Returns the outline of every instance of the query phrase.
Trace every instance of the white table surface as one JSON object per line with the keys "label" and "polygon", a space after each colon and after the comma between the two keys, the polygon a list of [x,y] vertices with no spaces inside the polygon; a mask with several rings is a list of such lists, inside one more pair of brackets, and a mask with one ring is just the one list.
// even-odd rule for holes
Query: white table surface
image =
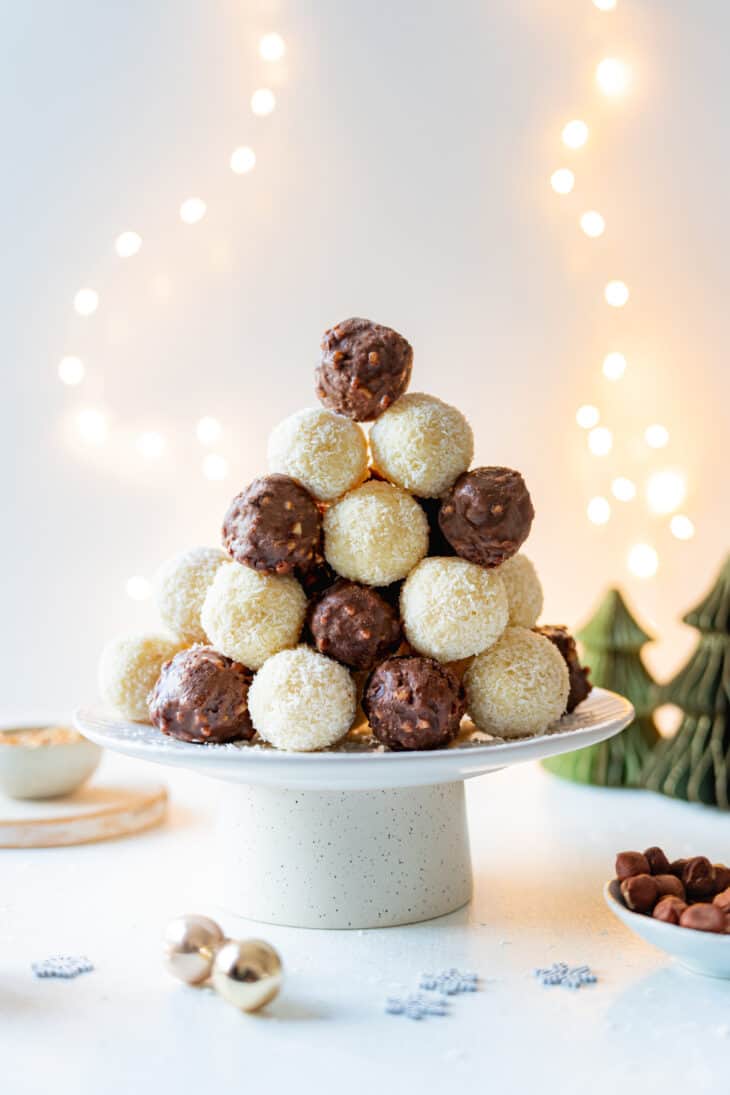
{"label": "white table surface", "polygon": [[[413,1092],[489,1092],[496,1083],[505,1091],[554,1093],[713,1092],[726,1089],[730,1067],[730,983],[692,975],[630,934],[605,908],[600,890],[618,849],[662,844],[672,857],[697,853],[730,862],[730,816],[647,794],[580,788],[549,776],[532,763],[467,784],[476,892],[471,906],[446,918],[410,927],[359,932],[321,932],[269,927],[238,920],[215,906],[214,784],[196,776],[107,756],[98,777],[165,778],[173,795],[170,819],[164,827],[133,838],[67,849],[0,852],[0,1090],[9,1094],[100,1095],[217,1092],[371,1093],[404,1087]],[[209,990],[194,990],[171,980],[160,964],[160,938],[167,919],[184,910],[215,915],[230,934],[262,936],[281,950],[287,974],[284,992],[263,1014],[241,1015]],[[453,966],[476,970],[484,979],[480,993],[454,997],[450,1016],[417,1022],[383,1013],[385,994],[412,986],[420,972]],[[542,987],[531,971],[558,960],[593,966],[600,982],[577,991]],[[71,982],[34,979],[29,963],[56,953],[87,954],[96,970]]]}

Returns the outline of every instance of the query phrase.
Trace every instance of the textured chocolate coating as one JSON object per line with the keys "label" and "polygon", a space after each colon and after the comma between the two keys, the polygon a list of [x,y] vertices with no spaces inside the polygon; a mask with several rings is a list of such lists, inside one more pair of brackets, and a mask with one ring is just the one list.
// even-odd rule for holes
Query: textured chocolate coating
{"label": "textured chocolate coating", "polygon": [[326,331],[321,341],[322,357],[316,372],[316,386],[318,397],[326,408],[358,421],[374,420],[407,390],[411,375],[413,352],[409,343],[395,331],[363,318],[351,318]]}
{"label": "textured chocolate coating", "polygon": [[231,502],[223,523],[223,546],[235,561],[268,575],[287,575],[311,563],[320,541],[321,515],[314,499],[300,483],[287,475],[273,474],[255,480]]}
{"label": "textured chocolate coating", "polygon": [[315,551],[313,558],[306,565],[297,567],[293,573],[303,588],[307,598],[312,599],[317,597],[337,581],[337,574],[326,561],[322,553],[320,544]]}
{"label": "textured chocolate coating", "polygon": [[575,641],[567,628],[561,625],[543,625],[532,629],[547,638],[556,646],[566,663],[569,674],[570,688],[565,712],[571,713],[592,691],[592,686],[588,678],[591,669],[581,666]]}
{"label": "textured chocolate coating", "polygon": [[418,656],[391,657],[375,669],[367,682],[363,699],[363,706],[374,735],[378,740],[393,750],[427,750],[445,746],[457,733],[465,708],[464,689],[456,676],[444,665],[430,658]]}
{"label": "textured chocolate coating", "polygon": [[439,514],[439,523],[443,533],[458,555],[473,563],[491,568],[496,567],[517,553],[529,534],[534,516],[534,509],[525,482],[519,472],[505,467],[480,467],[462,474],[444,496]]}
{"label": "textured chocolate coating", "polygon": [[699,903],[688,906],[681,914],[679,923],[681,927],[702,931],[725,934],[727,926],[726,917],[720,908],[712,904]]}
{"label": "textured chocolate coating", "polygon": [[355,670],[368,670],[399,647],[402,637],[402,630],[397,611],[372,588],[341,579],[329,588],[315,603],[309,622],[310,631],[317,650]]}
{"label": "textured chocolate coating", "polygon": [[159,678],[148,700],[151,722],[164,733],[184,741],[195,743],[220,743],[253,738],[255,731],[248,711],[248,693],[253,674],[247,668],[209,647],[194,647],[179,653],[163,665]]}

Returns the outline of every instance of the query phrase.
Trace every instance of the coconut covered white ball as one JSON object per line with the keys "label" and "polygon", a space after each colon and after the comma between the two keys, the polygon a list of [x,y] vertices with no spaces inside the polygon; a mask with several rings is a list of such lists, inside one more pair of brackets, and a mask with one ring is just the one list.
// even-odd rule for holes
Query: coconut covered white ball
{"label": "coconut covered white ball", "polygon": [[497,573],[501,576],[506,588],[509,607],[509,626],[534,627],[541,613],[543,606],[543,589],[533,563],[526,555],[520,553],[507,560],[497,568]]}
{"label": "coconut covered white ball", "polygon": [[367,442],[362,428],[350,419],[321,408],[308,408],[291,415],[276,426],[269,437],[268,448],[268,462],[271,471],[288,475],[298,480],[320,501],[333,501],[365,479],[368,465]]}
{"label": "coconut covered white ball", "polygon": [[175,639],[161,634],[141,633],[120,636],[108,642],[102,652],[98,669],[98,685],[101,698],[121,716],[136,721],[149,721],[147,699],[156,682],[163,664],[181,650],[186,645]]}
{"label": "coconut covered white ball", "polygon": [[211,643],[217,650],[253,670],[259,669],[268,658],[282,650],[295,646],[299,639],[306,609],[306,597],[300,585],[292,576],[265,576],[248,567],[233,562],[220,567],[206,595],[201,615],[203,627]]}
{"label": "coconut covered white ball", "polygon": [[294,649],[281,652],[268,659],[255,676],[248,694],[249,711],[254,725],[260,736],[278,749],[306,752],[322,749],[334,744],[347,733],[354,721],[357,704],[357,690],[350,672],[342,665],[302,644]]}
{"label": "coconut covered white ball", "polygon": [[392,484],[372,480],[353,490],[328,510],[323,520],[325,558],[331,567],[340,575],[351,580],[374,586],[385,586],[404,578],[426,554],[428,547],[428,522],[423,509],[409,494]]}
{"label": "coconut covered white ball", "polygon": [[229,561],[227,555],[220,549],[208,547],[196,547],[178,554],[161,565],[155,576],[155,597],[159,613],[163,623],[173,634],[190,644],[207,642],[207,637],[200,620],[200,614],[207,591],[221,565]]}
{"label": "coconut covered white ball", "polygon": [[404,395],[373,423],[369,434],[374,466],[386,479],[421,497],[436,497],[449,488],[471,463],[474,445],[471,427],[460,411],[434,397],[419,392]]}
{"label": "coconut covered white ball", "polygon": [[565,712],[569,691],[569,676],[565,660],[550,640],[524,627],[509,627],[498,642],[475,658],[464,677],[468,713],[480,730],[499,737],[512,738],[541,734]]}
{"label": "coconut covered white ball", "polygon": [[481,652],[498,640],[508,623],[508,602],[504,585],[496,570],[489,570],[458,558],[431,557],[423,560],[409,575],[401,591],[400,602],[401,614],[407,639],[418,652],[444,662],[455,662]]}

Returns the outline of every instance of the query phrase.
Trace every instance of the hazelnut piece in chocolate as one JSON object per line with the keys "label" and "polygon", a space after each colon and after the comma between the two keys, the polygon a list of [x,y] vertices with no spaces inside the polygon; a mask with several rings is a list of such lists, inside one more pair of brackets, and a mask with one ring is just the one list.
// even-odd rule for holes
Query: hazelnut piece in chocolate
{"label": "hazelnut piece in chocolate", "polygon": [[465,709],[464,689],[455,674],[444,665],[430,658],[418,656],[392,657],[379,665],[369,677],[363,698],[363,706],[375,738],[394,750],[422,750],[443,747],[456,735]]}
{"label": "hazelnut piece in chocolate", "polygon": [[696,856],[687,860],[683,868],[682,879],[688,897],[696,901],[709,898],[715,894],[715,878],[714,867],[705,856]]}
{"label": "hazelnut piece in chocolate", "polygon": [[631,851],[617,853],[615,864],[615,868],[616,878],[620,881],[635,875],[650,874],[649,864],[646,857],[642,853]]}
{"label": "hazelnut piece in chocolate", "polygon": [[148,701],[151,722],[164,733],[184,741],[195,743],[218,743],[251,739],[255,732],[248,710],[248,693],[253,674],[249,669],[209,647],[198,646],[178,653],[164,665]]}
{"label": "hazelnut piece in chocolate", "polygon": [[502,467],[480,467],[462,474],[444,496],[439,513],[440,529],[458,555],[473,563],[491,568],[496,567],[517,553],[529,534],[534,516],[534,509],[524,479],[518,471]]}
{"label": "hazelnut piece in chocolate", "polygon": [[317,650],[356,670],[368,670],[399,647],[402,636],[401,624],[396,609],[372,588],[341,579],[329,588],[315,603],[309,622],[310,630]]}
{"label": "hazelnut piece in chocolate", "polygon": [[628,908],[639,913],[647,913],[651,911],[656,903],[659,895],[659,889],[655,878],[648,874],[639,874],[626,878],[621,884],[620,889],[625,902]]}
{"label": "hazelnut piece in chocolate", "polygon": [[680,920],[680,926],[696,930],[725,934],[727,925],[726,917],[720,908],[713,904],[697,903],[687,907],[681,915]]}
{"label": "hazelnut piece in chocolate", "polygon": [[547,638],[556,646],[567,665],[569,675],[570,687],[566,708],[569,714],[591,693],[592,687],[588,679],[590,669],[581,666],[575,641],[573,637],[565,626],[557,625],[543,625],[532,629]]}
{"label": "hazelnut piece in chocolate", "polygon": [[413,357],[413,350],[405,338],[393,330],[363,318],[350,318],[325,332],[321,341],[322,357],[316,372],[316,388],[320,400],[328,409],[358,421],[374,420],[405,392],[410,380]]}
{"label": "hazelnut piece in chocolate", "polygon": [[223,547],[235,561],[268,575],[289,575],[298,568],[306,568],[313,560],[320,541],[321,523],[320,512],[313,497],[298,481],[286,475],[272,474],[255,480],[231,502],[223,523]]}
{"label": "hazelnut piece in chocolate", "polygon": [[682,914],[688,906],[684,901],[677,897],[672,895],[668,895],[661,898],[653,909],[652,916],[657,919],[672,924],[678,925]]}
{"label": "hazelnut piece in chocolate", "polygon": [[656,880],[660,897],[669,896],[674,896],[684,901],[686,896],[684,887],[681,881],[671,874],[658,874],[653,876]]}
{"label": "hazelnut piece in chocolate", "polygon": [[644,851],[644,855],[648,861],[651,873],[655,875],[663,875],[671,873],[669,860],[661,848],[657,846],[652,846]]}

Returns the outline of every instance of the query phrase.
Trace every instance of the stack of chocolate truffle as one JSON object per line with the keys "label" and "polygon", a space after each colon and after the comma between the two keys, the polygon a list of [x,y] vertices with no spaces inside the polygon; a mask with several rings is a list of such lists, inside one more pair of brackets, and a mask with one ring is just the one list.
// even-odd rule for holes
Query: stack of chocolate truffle
{"label": "stack of chocolate truffle", "polygon": [[169,635],[126,636],[108,645],[101,659],[101,695],[125,718],[151,720],[163,732],[190,742],[217,743],[258,738],[280,749],[307,751],[331,747],[367,720],[373,736],[390,750],[443,748],[454,739],[467,712],[479,730],[500,738],[540,734],[591,690],[570,636],[562,627],[535,627],[542,608],[542,590],[534,566],[520,550],[530,531],[535,511],[521,473],[505,467],[470,467],[474,451],[471,426],[457,409],[430,395],[408,392],[414,354],[408,341],[395,331],[364,319],[349,319],[325,332],[315,386],[322,406],[296,412],[273,428],[268,445],[269,474],[256,479],[232,500],[223,521],[222,550],[195,547],[163,565],[156,583],[159,612]]}
{"label": "stack of chocolate truffle", "polygon": [[670,862],[661,847],[651,847],[642,853],[633,851],[621,852],[616,857],[616,875],[624,902],[629,909],[681,927],[723,934],[730,934],[730,869],[723,864],[714,864],[702,855]]}

